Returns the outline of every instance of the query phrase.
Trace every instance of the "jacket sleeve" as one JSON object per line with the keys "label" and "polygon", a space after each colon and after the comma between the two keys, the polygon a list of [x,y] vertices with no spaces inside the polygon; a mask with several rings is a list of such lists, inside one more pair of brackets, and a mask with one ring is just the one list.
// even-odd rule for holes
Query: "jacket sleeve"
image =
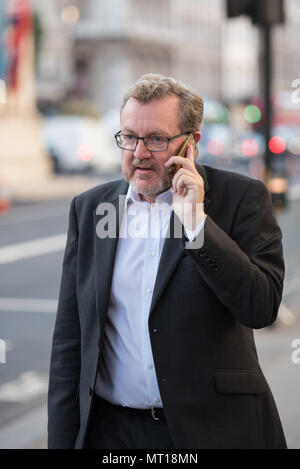
{"label": "jacket sleeve", "polygon": [[269,193],[265,185],[260,180],[253,180],[247,186],[242,196],[233,220],[230,236],[223,231],[208,215],[204,227],[204,241],[199,249],[186,249],[186,253],[191,257],[202,277],[217,297],[237,319],[244,325],[251,328],[261,328],[269,325],[275,321],[281,301],[285,269],[284,264],[282,244],[282,234],[273,214],[272,205]]}
{"label": "jacket sleeve", "polygon": [[48,448],[73,448],[80,424],[78,395],[78,390],[80,374],[80,328],[76,292],[76,278],[78,235],[78,229],[75,208],[75,197],[71,203],[69,218],[69,224],[67,240],[64,256],[58,306],[53,338],[50,367],[48,401]]}

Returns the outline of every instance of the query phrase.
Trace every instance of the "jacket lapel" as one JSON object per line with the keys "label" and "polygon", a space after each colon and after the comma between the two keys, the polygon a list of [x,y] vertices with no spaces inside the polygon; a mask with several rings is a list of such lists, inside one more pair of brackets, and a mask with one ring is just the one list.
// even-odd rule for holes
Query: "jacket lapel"
{"label": "jacket lapel", "polygon": [[[97,309],[99,313],[100,323],[100,330],[102,333],[105,324],[110,296],[113,271],[115,257],[118,240],[120,225],[120,221],[124,208],[124,203],[121,204],[119,196],[124,195],[122,201],[124,202],[128,188],[128,184],[124,179],[114,190],[107,193],[102,197],[97,208],[93,211],[94,223],[94,238],[95,260],[95,277],[96,301]],[[97,224],[101,221],[102,217],[107,215],[107,213],[103,214],[99,208],[102,202],[111,205],[112,213],[115,218],[116,225],[115,236],[109,236],[105,238],[100,238],[97,233]]]}

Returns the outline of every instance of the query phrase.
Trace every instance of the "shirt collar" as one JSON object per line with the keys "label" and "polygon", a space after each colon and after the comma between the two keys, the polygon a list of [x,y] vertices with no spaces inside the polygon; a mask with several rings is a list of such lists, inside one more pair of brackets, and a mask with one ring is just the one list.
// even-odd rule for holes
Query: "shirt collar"
{"label": "shirt collar", "polygon": [[[172,205],[173,191],[172,187],[170,187],[170,188],[163,192],[158,195],[155,200],[156,203],[166,203],[170,206]],[[126,206],[128,206],[128,203],[140,202],[144,202],[143,201],[138,193],[132,188],[131,184],[129,184],[129,185],[126,197]]]}

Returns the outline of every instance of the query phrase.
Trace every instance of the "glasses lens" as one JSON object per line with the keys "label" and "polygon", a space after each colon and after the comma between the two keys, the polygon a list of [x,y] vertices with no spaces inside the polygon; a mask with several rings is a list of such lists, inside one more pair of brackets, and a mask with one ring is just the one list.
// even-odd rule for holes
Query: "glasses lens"
{"label": "glasses lens", "polygon": [[168,140],[166,137],[152,136],[150,137],[145,138],[145,141],[146,145],[149,150],[158,151],[163,151],[167,150],[168,146]]}
{"label": "glasses lens", "polygon": [[117,142],[120,147],[124,149],[133,150],[136,148],[136,141],[137,141],[136,137],[130,135],[126,135],[121,134],[117,135]]}

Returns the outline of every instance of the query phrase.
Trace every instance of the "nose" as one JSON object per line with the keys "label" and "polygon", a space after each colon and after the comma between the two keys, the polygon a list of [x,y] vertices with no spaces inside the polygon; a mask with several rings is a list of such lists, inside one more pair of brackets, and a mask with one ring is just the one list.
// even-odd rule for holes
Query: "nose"
{"label": "nose", "polygon": [[151,157],[151,153],[146,147],[143,140],[138,140],[138,143],[136,148],[134,152],[134,157],[138,159],[142,159]]}

